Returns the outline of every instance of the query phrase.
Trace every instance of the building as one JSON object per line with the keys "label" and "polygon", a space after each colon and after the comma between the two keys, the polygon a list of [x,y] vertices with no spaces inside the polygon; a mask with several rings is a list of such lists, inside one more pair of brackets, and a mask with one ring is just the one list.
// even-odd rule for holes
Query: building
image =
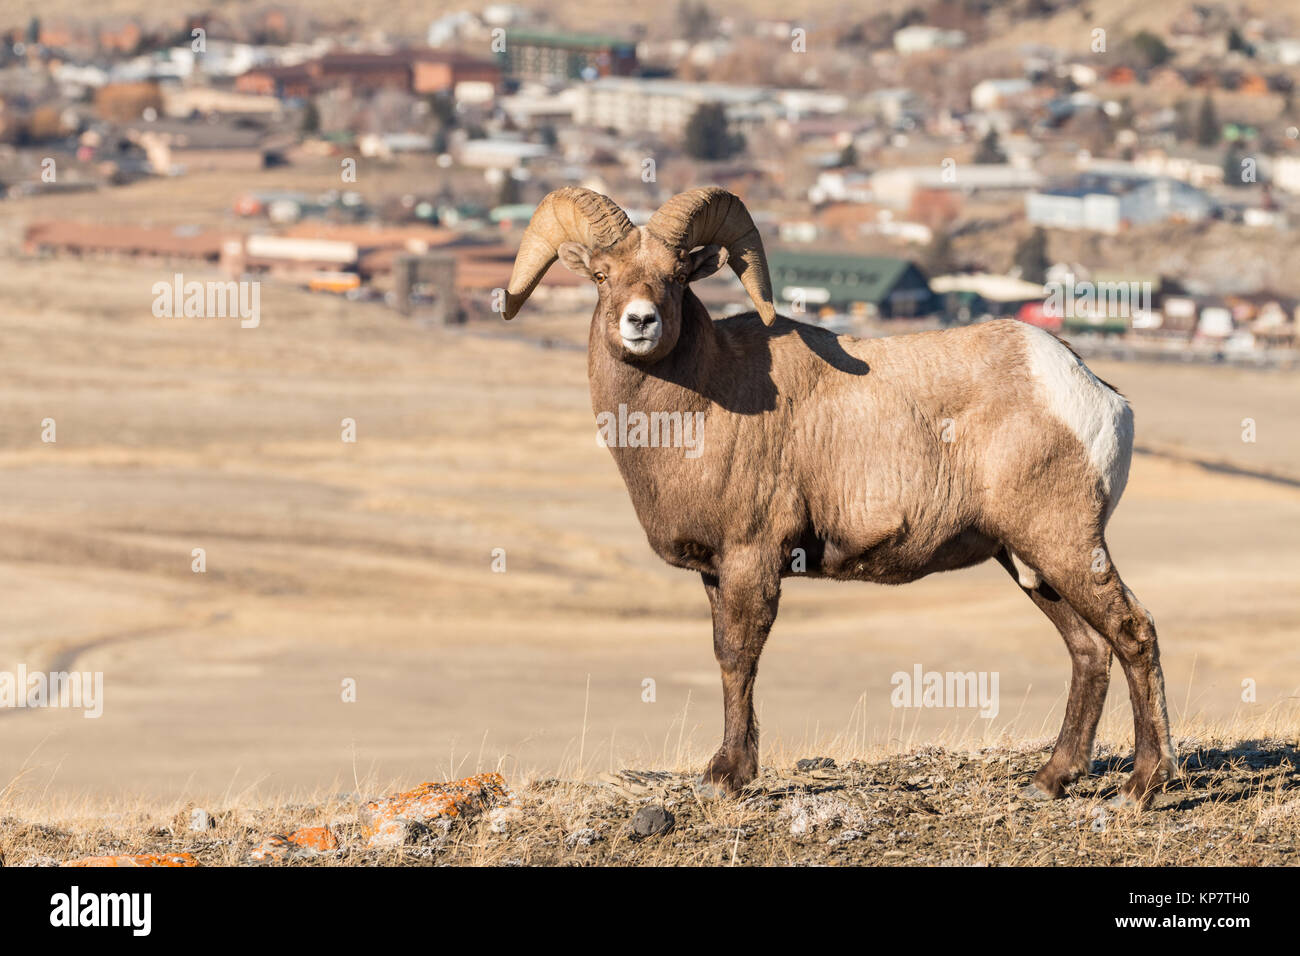
{"label": "building", "polygon": [[456,157],[462,165],[473,168],[508,170],[513,170],[546,157],[552,152],[546,145],[518,140],[484,139],[465,139],[455,150]]}
{"label": "building", "polygon": [[882,168],[871,176],[871,193],[876,202],[896,208],[909,208],[916,192],[924,190],[939,190],[954,191],[966,194],[1019,194],[1028,189],[1038,188],[1042,183],[1042,177],[1035,170],[1010,164],[982,164],[966,163],[947,168],[937,165]]}
{"label": "building", "polygon": [[985,111],[1000,108],[1008,101],[1028,93],[1033,87],[1031,82],[1024,78],[985,79],[971,87],[970,96],[972,108],[981,111]]}
{"label": "building", "polygon": [[58,254],[87,257],[124,258],[162,263],[197,262],[215,264],[220,260],[226,239],[222,234],[181,227],[151,227],[122,224],[51,221],[31,224],[24,233],[24,252],[29,255],[51,255]]}
{"label": "building", "polygon": [[1029,282],[1018,278],[988,273],[956,274],[934,277],[929,284],[933,291],[944,298],[946,312],[962,323],[984,318],[1018,316],[1025,305],[1042,305],[1046,294],[1043,284]]}
{"label": "building", "polygon": [[547,81],[567,81],[594,77],[629,76],[636,72],[638,64],[635,43],[624,39],[598,35],[511,29],[507,31],[504,51],[498,54],[499,65],[505,74],[514,78]]}
{"label": "building", "polygon": [[1282,156],[1273,160],[1271,171],[1272,183],[1277,188],[1290,194],[1300,194],[1300,157],[1292,156]]}
{"label": "building", "polygon": [[808,312],[826,308],[836,311],[888,318],[908,318],[932,314],[941,305],[920,269],[914,263],[904,259],[773,250],[767,258],[776,297]]}
{"label": "building", "polygon": [[434,93],[452,92],[458,84],[465,82],[490,84],[495,89],[500,85],[501,68],[493,61],[452,51],[412,49],[383,53],[331,53],[300,64],[258,67],[239,76],[235,82],[236,92],[289,99],[304,99],[327,89],[344,88],[363,95],[387,88],[423,95]]}
{"label": "building", "polygon": [[893,34],[893,42],[896,52],[906,55],[944,49],[954,49],[963,46],[966,41],[965,32],[958,30],[945,30],[937,27],[919,24],[915,24],[898,30]]}
{"label": "building", "polygon": [[1048,228],[1095,231],[1113,234],[1128,226],[1141,226],[1167,221],[1199,221],[1210,217],[1216,208],[1213,199],[1203,191],[1169,178],[1108,177],[1085,175],[1070,185],[1033,192],[1026,196],[1026,217],[1031,224]]}
{"label": "building", "polygon": [[582,85],[574,112],[574,121],[582,125],[611,129],[624,133],[645,133],[674,138],[681,136],[695,111],[705,102],[721,103],[731,124],[738,131],[752,130],[775,118],[780,111],[770,92],[762,88],[719,83],[693,83],[668,79],[610,77]]}
{"label": "building", "polygon": [[239,170],[253,172],[285,164],[287,152],[293,142],[293,134],[277,126],[272,116],[257,122],[235,118],[206,120],[163,118],[152,121],[141,120],[126,125],[124,129],[127,137],[143,149],[154,172],[162,176],[201,170]]}

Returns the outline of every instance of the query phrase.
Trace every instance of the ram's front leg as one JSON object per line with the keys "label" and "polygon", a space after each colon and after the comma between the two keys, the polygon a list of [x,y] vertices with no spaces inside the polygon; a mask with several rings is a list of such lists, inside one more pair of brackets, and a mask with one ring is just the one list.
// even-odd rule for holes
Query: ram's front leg
{"label": "ram's front leg", "polygon": [[776,616],[780,593],[779,566],[748,560],[726,562],[720,575],[703,574],[703,580],[712,610],[714,649],[721,671],[724,708],[724,734],[722,744],[699,781],[701,790],[705,793],[734,795],[758,774],[758,728],[753,707],[753,693],[759,657]]}

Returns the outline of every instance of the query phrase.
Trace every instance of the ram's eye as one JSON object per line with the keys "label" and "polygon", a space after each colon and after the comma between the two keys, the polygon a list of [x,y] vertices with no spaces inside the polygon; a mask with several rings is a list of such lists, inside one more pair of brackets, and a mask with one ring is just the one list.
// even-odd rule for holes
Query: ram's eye
{"label": "ram's eye", "polygon": [[602,284],[606,281],[607,277],[606,273],[601,272],[597,272],[593,274],[594,281],[598,284]]}

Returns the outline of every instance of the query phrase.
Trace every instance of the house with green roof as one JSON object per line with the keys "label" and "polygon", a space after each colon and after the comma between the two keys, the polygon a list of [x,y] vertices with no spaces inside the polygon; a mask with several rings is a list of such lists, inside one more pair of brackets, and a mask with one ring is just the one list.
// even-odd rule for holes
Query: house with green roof
{"label": "house with green roof", "polygon": [[908,318],[928,315],[940,310],[940,300],[931,289],[923,272],[910,260],[890,257],[862,256],[802,251],[772,250],[768,257],[774,292],[779,301],[802,304],[806,311],[814,312],[827,307],[840,312],[868,312],[883,318]]}

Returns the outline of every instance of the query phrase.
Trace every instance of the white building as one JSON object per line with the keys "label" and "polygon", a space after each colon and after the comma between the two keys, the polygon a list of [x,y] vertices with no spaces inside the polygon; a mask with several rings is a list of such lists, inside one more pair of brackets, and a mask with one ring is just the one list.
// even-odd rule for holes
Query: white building
{"label": "white building", "polygon": [[905,55],[943,49],[959,48],[965,44],[967,35],[961,30],[944,30],[936,27],[918,24],[902,28],[893,34],[894,49],[901,54]]}
{"label": "white building", "polygon": [[458,160],[465,166],[487,169],[512,170],[549,155],[550,149],[544,145],[515,140],[497,139],[465,139],[456,149]]}
{"label": "white building", "polygon": [[1005,78],[984,80],[972,86],[970,95],[972,107],[977,110],[992,110],[1000,106],[1006,101],[1029,91],[1033,86],[1027,78]]}
{"label": "white building", "polygon": [[1300,194],[1300,157],[1288,156],[1275,158],[1272,163],[1271,175],[1273,186],[1288,193]]}
{"label": "white building", "polygon": [[681,136],[692,115],[703,103],[716,102],[723,106],[730,122],[741,128],[753,128],[776,118],[782,112],[770,91],[763,88],[719,83],[691,83],[668,79],[648,79],[628,77],[607,77],[582,85],[573,120],[582,125],[613,129],[623,133],[648,133],[671,137]]}
{"label": "white building", "polygon": [[499,102],[502,110],[517,127],[534,128],[548,124],[556,126],[572,124],[582,96],[579,87],[567,87],[552,93],[540,84],[530,84],[520,89],[518,93],[501,98]]}
{"label": "white building", "polygon": [[1034,170],[1006,164],[958,164],[950,169],[935,165],[886,168],[876,171],[871,177],[871,191],[877,203],[904,209],[911,204],[913,193],[918,189],[955,190],[965,193],[986,192],[1017,192],[1037,188],[1042,184],[1042,177]]}

